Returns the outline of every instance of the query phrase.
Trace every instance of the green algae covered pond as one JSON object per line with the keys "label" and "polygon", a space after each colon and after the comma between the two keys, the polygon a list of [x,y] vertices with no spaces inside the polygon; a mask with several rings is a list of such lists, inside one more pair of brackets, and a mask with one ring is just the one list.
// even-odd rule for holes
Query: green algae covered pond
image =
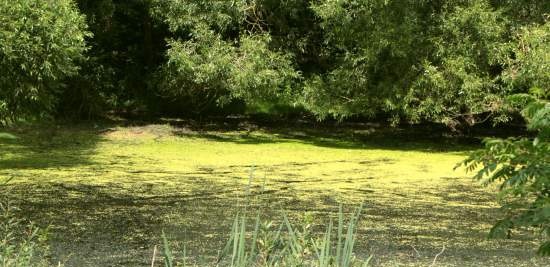
{"label": "green algae covered pond", "polygon": [[498,217],[495,189],[483,187],[468,177],[463,170],[452,170],[476,145],[442,135],[426,135],[421,131],[408,131],[366,125],[326,128],[304,127],[272,128],[247,125],[193,127],[182,125],[157,124],[133,126],[99,125],[87,124],[76,126],[31,126],[0,130],[0,177],[13,179],[2,190],[2,196],[18,207],[20,216],[48,229],[52,262],[64,262],[66,266],[149,266],[153,247],[159,244],[163,229],[176,248],[185,244],[193,262],[199,264],[212,261],[226,241],[234,217],[245,205],[262,214],[262,219],[278,222],[284,212],[297,224],[305,218],[314,218],[314,225],[321,229],[342,203],[348,213],[364,202],[364,212],[359,225],[356,249],[358,255],[373,255],[374,266],[430,266],[435,255],[445,248],[435,266],[545,266],[548,262],[534,256],[536,241],[529,232],[516,232],[508,240],[489,240],[485,236]]}

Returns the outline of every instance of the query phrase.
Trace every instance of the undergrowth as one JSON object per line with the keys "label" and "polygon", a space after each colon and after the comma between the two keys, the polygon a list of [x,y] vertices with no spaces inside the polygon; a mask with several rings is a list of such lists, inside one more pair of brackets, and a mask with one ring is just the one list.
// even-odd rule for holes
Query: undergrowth
{"label": "undergrowth", "polygon": [[[358,208],[351,216],[346,224],[344,220],[344,214],[340,205],[340,207],[336,224],[331,219],[323,236],[316,236],[312,229],[311,224],[293,226],[287,216],[283,215],[283,220],[277,227],[273,221],[261,222],[259,213],[253,220],[253,231],[249,234],[247,227],[250,218],[245,215],[236,214],[226,246],[222,249],[216,262],[208,265],[217,266],[246,267],[251,266],[294,266],[337,267],[368,266],[371,258],[359,259],[353,252],[357,234],[357,224],[363,207]],[[163,245],[163,255],[165,267],[186,266],[186,256],[187,252],[184,247],[183,256],[179,259],[175,258],[164,231],[162,235]],[[152,261],[154,266],[155,254]]]}
{"label": "undergrowth", "polygon": [[[47,232],[35,226],[34,224],[18,218],[16,214],[17,208],[11,204],[8,200],[0,199],[0,267],[38,267],[49,266],[47,260],[48,246],[46,242],[47,238]],[[0,182],[1,187],[4,183]]]}

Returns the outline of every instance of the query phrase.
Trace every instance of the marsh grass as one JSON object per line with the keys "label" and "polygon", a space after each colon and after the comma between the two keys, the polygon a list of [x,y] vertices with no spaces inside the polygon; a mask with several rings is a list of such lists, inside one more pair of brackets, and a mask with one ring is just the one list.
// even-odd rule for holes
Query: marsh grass
{"label": "marsh grass", "polygon": [[[255,218],[252,232],[247,231],[248,218],[244,215],[236,215],[233,222],[227,243],[220,253],[216,261],[207,266],[228,266],[235,267],[264,266],[294,266],[335,267],[368,266],[371,258],[370,256],[363,260],[357,259],[353,251],[356,239],[357,231],[356,227],[363,207],[360,207],[354,212],[346,225],[344,221],[344,216],[341,206],[338,215],[337,229],[333,229],[333,222],[331,218],[324,235],[316,238],[309,224],[301,225],[301,230],[291,224],[287,216],[283,215],[283,220],[278,227],[273,227],[273,221],[261,222],[259,213]],[[184,246],[182,258],[178,261],[174,256],[167,237],[163,231],[162,235],[163,249],[162,253],[165,267],[186,266],[186,251]],[[335,240],[332,235],[336,235]]]}
{"label": "marsh grass", "polygon": [[[267,178],[264,174],[260,189],[260,194],[252,194],[252,189],[254,182],[254,166],[249,173],[248,182],[243,191],[242,204],[237,204],[242,210],[235,215],[226,244],[219,252],[216,261],[207,265],[216,266],[247,267],[252,266],[294,266],[337,267],[368,266],[371,256],[363,261],[356,259],[353,251],[357,236],[357,227],[363,206],[358,207],[351,215],[346,226],[344,219],[344,212],[340,203],[337,218],[337,226],[334,230],[332,217],[327,215],[329,222],[324,235],[318,236],[312,231],[311,222],[305,221],[298,227],[293,225],[284,211],[282,215],[283,221],[278,223],[278,228],[274,221],[262,221],[260,210],[253,219],[253,229],[250,233],[248,227],[250,218],[246,215],[252,204],[258,204],[260,195],[264,193]],[[162,253],[165,267],[186,266],[186,258],[187,252],[184,244],[182,258],[177,263],[166,235],[162,230]],[[156,252],[156,245],[152,263],[154,267]],[[333,240],[334,231],[336,231],[336,239]]]}
{"label": "marsh grass", "polygon": [[46,242],[47,233],[33,224],[18,218],[16,214],[16,209],[9,201],[0,201],[0,267],[43,267],[50,266],[46,258],[48,251],[48,246]]}

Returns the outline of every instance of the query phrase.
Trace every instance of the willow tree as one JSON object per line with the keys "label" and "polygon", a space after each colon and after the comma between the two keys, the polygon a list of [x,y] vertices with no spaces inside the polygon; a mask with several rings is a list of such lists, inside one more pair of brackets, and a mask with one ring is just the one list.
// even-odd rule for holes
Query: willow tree
{"label": "willow tree", "polygon": [[328,116],[343,117],[356,115],[389,116],[394,123],[405,119],[410,122],[431,121],[444,123],[451,127],[488,121],[499,122],[507,120],[505,100],[509,94],[527,92],[529,88],[510,83],[510,74],[522,52],[514,48],[522,41],[516,38],[525,28],[544,24],[550,11],[550,2],[530,0],[516,1],[426,1],[348,0],[332,1],[313,1],[311,7],[317,16],[322,32],[322,46],[320,55],[327,58],[328,65],[321,70],[310,75],[302,92],[302,102],[309,109],[321,117]]}
{"label": "willow tree", "polygon": [[57,99],[56,95],[62,92],[65,78],[78,74],[78,61],[82,59],[86,48],[84,39],[88,35],[84,18],[78,11],[73,1],[67,0],[52,1],[30,0],[11,1],[7,0],[0,0],[0,123],[7,123],[22,117],[30,117],[45,116],[54,109]]}
{"label": "willow tree", "polygon": [[197,1],[171,0],[154,2],[153,11],[156,17],[168,25],[172,35],[168,42],[167,61],[157,75],[160,82],[160,92],[171,99],[185,99],[193,105],[198,112],[211,105],[223,105],[235,99],[251,103],[291,97],[290,90],[301,75],[294,69],[292,56],[284,50],[273,49],[269,32],[264,29],[264,22],[259,12],[260,5],[258,1]]}
{"label": "willow tree", "polygon": [[328,56],[329,65],[322,71],[311,76],[306,83],[302,93],[303,105],[321,117],[332,116],[341,118],[353,115],[374,115],[384,112],[395,114],[404,95],[419,71],[417,67],[425,55],[431,51],[427,30],[433,19],[423,11],[423,6],[415,1],[394,1],[374,0],[350,1],[352,0],[334,1],[325,0],[312,4],[312,8],[318,18],[322,32],[322,53]]}

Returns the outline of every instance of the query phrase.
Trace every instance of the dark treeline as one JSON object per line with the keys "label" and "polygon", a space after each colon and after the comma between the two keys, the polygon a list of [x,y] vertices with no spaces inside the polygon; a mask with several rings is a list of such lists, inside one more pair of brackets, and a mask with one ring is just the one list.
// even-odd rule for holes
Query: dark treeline
{"label": "dark treeline", "polygon": [[547,99],[550,80],[550,24],[548,20],[550,1],[528,0],[470,0],[448,1],[404,0],[157,0],[80,0],[76,1],[0,0],[0,122],[7,123],[23,119],[53,117],[92,118],[110,111],[173,116],[190,116],[252,112],[280,113],[303,112],[321,119],[332,118],[340,119],[352,116],[387,118],[393,123],[431,121],[454,127],[482,122],[506,122],[510,117],[510,109],[505,100],[508,95],[526,93]]}

